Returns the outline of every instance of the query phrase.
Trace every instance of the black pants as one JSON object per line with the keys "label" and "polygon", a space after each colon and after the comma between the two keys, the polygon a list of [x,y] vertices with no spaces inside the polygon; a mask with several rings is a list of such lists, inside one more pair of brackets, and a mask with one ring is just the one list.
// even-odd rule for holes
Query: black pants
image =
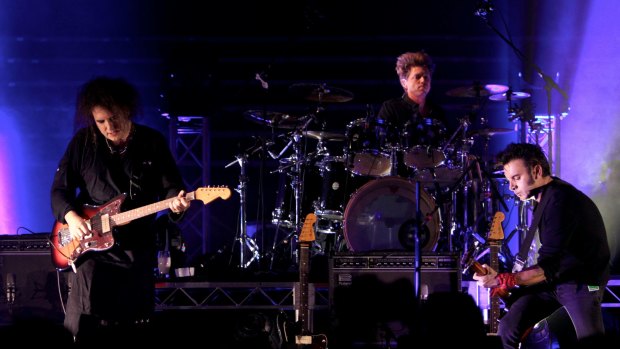
{"label": "black pants", "polygon": [[113,325],[120,325],[119,329],[136,324],[140,324],[151,317],[154,307],[154,256],[149,253],[138,253],[111,249],[102,253],[98,252],[94,253],[78,267],[77,271],[69,276],[70,291],[68,299],[64,325],[76,337],[83,337],[80,332],[84,331],[89,332],[101,330],[109,332]]}

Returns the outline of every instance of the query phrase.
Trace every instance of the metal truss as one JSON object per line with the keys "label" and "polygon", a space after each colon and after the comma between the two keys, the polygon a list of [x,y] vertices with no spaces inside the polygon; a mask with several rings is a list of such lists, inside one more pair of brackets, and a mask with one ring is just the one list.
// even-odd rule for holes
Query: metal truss
{"label": "metal truss", "polygon": [[[209,174],[210,151],[208,140],[208,118],[201,116],[170,116],[170,139],[171,147],[187,188],[191,191],[208,184]],[[189,261],[203,255],[207,252],[206,240],[209,215],[206,207],[199,205],[193,205],[185,214],[184,218],[179,224],[183,237],[187,242],[187,249],[186,254]]]}
{"label": "metal truss", "polygon": [[605,291],[603,299],[601,306],[605,308],[620,308],[620,276],[613,276],[608,282]]}
{"label": "metal truss", "polygon": [[[285,310],[295,310],[295,289],[298,283],[293,282],[170,282],[156,284],[156,310],[242,309],[264,310],[268,309]],[[309,309],[327,309],[329,304],[329,294],[327,285],[310,283],[309,288]]]}

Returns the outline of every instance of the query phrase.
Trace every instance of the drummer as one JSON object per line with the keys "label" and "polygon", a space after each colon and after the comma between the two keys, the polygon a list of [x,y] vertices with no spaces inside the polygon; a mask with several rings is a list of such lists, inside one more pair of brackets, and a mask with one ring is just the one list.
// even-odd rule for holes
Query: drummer
{"label": "drummer", "polygon": [[[447,139],[446,123],[444,110],[437,104],[428,98],[431,87],[432,77],[435,66],[430,56],[423,51],[404,53],[397,57],[396,64],[396,71],[401,85],[404,91],[402,96],[384,101],[378,114],[378,122],[387,125],[388,130],[388,141],[394,146],[398,146],[405,150],[417,145],[431,146],[437,149],[443,145]],[[403,176],[403,169],[399,168],[398,174]]]}

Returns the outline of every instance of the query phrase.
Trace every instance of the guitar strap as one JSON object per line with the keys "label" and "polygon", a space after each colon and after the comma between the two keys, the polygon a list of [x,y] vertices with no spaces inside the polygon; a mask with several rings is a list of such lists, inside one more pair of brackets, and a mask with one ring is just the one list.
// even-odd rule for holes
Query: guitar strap
{"label": "guitar strap", "polygon": [[535,234],[538,230],[538,226],[542,217],[542,213],[549,200],[549,195],[543,195],[541,202],[537,204],[534,210],[534,216],[531,224],[529,228],[526,236],[521,243],[519,252],[515,257],[515,261],[513,265],[512,272],[515,273],[521,271],[525,265],[527,258],[528,253],[534,238]]}

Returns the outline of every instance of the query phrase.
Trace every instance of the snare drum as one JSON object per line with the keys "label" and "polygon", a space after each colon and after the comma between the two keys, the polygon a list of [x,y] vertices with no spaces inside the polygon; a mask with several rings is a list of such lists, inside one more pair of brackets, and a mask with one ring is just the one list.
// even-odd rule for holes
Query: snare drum
{"label": "snare drum", "polygon": [[[413,183],[400,177],[386,177],[376,179],[365,184],[352,196],[346,208],[344,216],[344,234],[347,246],[352,251],[395,250],[411,249],[407,242],[403,240],[403,235],[407,235],[413,227],[417,226],[416,215],[417,200],[416,187]],[[439,214],[435,206],[435,202],[429,193],[422,190],[420,194],[420,210],[426,224],[422,228],[420,246],[423,251],[432,251],[438,242],[441,223]]]}
{"label": "snare drum", "polygon": [[348,141],[347,160],[350,171],[356,175],[365,176],[380,177],[389,175],[392,167],[391,154],[385,149],[386,133],[386,129],[380,120],[369,122],[365,119],[361,118],[350,123],[347,127],[346,135]]}
{"label": "snare drum", "polygon": [[415,146],[408,149],[403,156],[403,160],[406,165],[411,168],[421,170],[419,169],[423,169],[434,168],[443,164],[446,158],[444,154],[441,149],[436,148],[429,146],[422,146],[418,145],[420,146]]}
{"label": "snare drum", "polygon": [[419,181],[423,183],[423,185],[428,186],[436,183],[441,187],[446,187],[454,185],[462,178],[463,168],[460,152],[454,153],[447,151],[445,160],[441,164],[436,167],[422,168],[414,172],[414,176],[412,177],[415,181]]}

